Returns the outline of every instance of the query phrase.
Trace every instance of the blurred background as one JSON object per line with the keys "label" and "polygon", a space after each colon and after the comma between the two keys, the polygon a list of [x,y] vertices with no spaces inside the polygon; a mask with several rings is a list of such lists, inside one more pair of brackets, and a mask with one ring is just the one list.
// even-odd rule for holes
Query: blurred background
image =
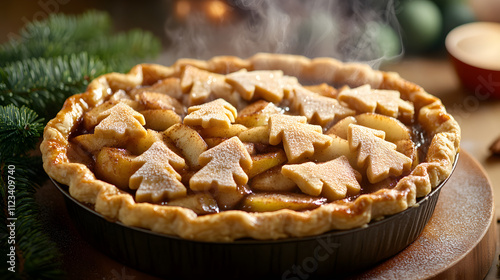
{"label": "blurred background", "polygon": [[400,59],[404,56],[444,52],[444,37],[450,30],[459,25],[477,20],[488,21],[500,21],[499,0],[376,0],[330,1],[326,0],[312,1],[290,0],[218,0],[198,1],[194,0],[108,1],[46,0],[30,1],[3,0],[0,12],[0,44],[15,36],[21,27],[29,21],[45,19],[50,13],[78,14],[90,9],[107,11],[111,15],[116,31],[138,28],[149,30],[161,39],[164,50],[162,62],[169,63],[180,57],[193,57],[205,59],[215,55],[227,54],[247,57],[256,52],[272,52],[302,54],[309,57],[328,56],[347,61],[362,61],[376,67],[384,63]]}

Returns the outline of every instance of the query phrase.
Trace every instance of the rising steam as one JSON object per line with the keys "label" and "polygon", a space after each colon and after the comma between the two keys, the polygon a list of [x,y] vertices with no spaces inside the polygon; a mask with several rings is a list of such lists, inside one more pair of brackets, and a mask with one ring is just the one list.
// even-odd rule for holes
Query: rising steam
{"label": "rising steam", "polygon": [[[379,30],[382,25],[390,25],[397,30],[396,9],[393,0],[357,0],[351,1],[335,0],[304,1],[300,0],[235,0],[224,2],[228,16],[214,21],[205,9],[190,10],[182,20],[173,15],[168,18],[165,24],[166,33],[171,42],[167,55],[172,62],[181,57],[205,59],[218,55],[233,55],[241,57],[248,57],[258,52],[299,54],[309,57],[332,57],[345,61],[364,62],[376,68],[385,61],[392,59],[403,53],[389,53],[380,46]],[[201,2],[182,0],[188,2]]]}

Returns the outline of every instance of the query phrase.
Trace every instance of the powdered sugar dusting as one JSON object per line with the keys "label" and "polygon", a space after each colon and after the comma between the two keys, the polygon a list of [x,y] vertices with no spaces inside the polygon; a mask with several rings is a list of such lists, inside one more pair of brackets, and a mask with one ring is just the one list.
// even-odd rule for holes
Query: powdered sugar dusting
{"label": "powdered sugar dusting", "polygon": [[358,277],[362,279],[380,278],[389,279],[422,279],[437,275],[451,267],[465,257],[482,239],[492,220],[493,210],[493,200],[491,186],[485,174],[476,162],[466,155],[462,155],[455,172],[442,190],[434,213],[420,237],[406,249],[394,257],[375,268]]}

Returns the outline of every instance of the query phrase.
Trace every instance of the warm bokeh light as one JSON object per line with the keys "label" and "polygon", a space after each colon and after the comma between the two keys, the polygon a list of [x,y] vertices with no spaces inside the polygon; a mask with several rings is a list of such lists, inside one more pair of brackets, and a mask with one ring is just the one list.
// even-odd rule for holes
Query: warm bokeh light
{"label": "warm bokeh light", "polygon": [[191,4],[190,2],[185,0],[181,0],[176,2],[175,11],[177,17],[181,19],[185,19],[189,14],[191,11]]}
{"label": "warm bokeh light", "polygon": [[214,20],[221,21],[225,18],[228,12],[229,8],[225,2],[217,0],[213,0],[213,1],[208,2],[206,7],[207,11],[207,16],[212,19]]}

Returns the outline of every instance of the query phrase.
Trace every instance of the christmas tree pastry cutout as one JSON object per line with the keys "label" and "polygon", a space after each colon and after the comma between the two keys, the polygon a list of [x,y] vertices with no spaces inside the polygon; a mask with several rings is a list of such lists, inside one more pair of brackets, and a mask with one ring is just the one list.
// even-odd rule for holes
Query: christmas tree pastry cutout
{"label": "christmas tree pastry cutout", "polygon": [[269,143],[272,145],[277,145],[281,142],[283,142],[283,146],[289,162],[291,163],[295,163],[312,156],[317,148],[323,148],[332,142],[332,138],[322,133],[322,127],[317,125],[311,125],[307,123],[307,118],[303,116],[294,116],[278,114],[270,115],[269,122]]}
{"label": "christmas tree pastry cutout", "polygon": [[159,203],[164,201],[186,196],[187,191],[185,186],[181,182],[181,176],[176,170],[182,169],[185,165],[184,159],[173,152],[161,141],[156,141],[148,150],[133,160],[136,165],[143,165],[129,178],[129,189],[137,190],[135,196],[137,202],[146,202]]}
{"label": "christmas tree pastry cutout", "polygon": [[209,72],[189,65],[185,67],[181,80],[181,87],[184,92],[189,91],[188,105],[197,105],[206,101],[212,93],[216,93],[219,96],[227,96],[231,94],[232,88],[230,85],[225,82],[225,76],[215,73]]}
{"label": "christmas tree pastry cutout", "polygon": [[216,99],[216,100],[200,105],[192,106],[188,108],[188,115],[184,119],[184,124],[192,126],[202,126],[203,128],[214,127],[222,127],[227,128],[233,123],[234,123],[237,116],[237,112],[236,108],[229,103],[223,99]]}
{"label": "christmas tree pastry cutout", "polygon": [[347,194],[352,195],[359,193],[361,188],[359,182],[361,179],[361,174],[350,166],[348,159],[344,156],[322,163],[318,163],[308,162],[301,164],[284,165],[281,170],[282,174],[294,181],[303,193],[314,196],[322,195],[331,201],[333,201],[345,198]]}
{"label": "christmas tree pastry cutout", "polygon": [[202,153],[199,158],[199,164],[204,166],[200,170],[191,177],[189,183],[190,188],[195,191],[203,191],[215,188],[222,191],[226,190],[231,191],[235,191],[237,187],[248,183],[248,177],[246,173],[252,166],[252,159],[243,143],[235,136]]}
{"label": "christmas tree pastry cutout", "polygon": [[408,171],[409,171],[412,165],[412,159],[397,151],[397,145],[393,143],[384,140],[385,138],[385,131],[377,130],[354,124],[349,124],[348,140],[351,151],[357,150],[357,164],[360,169],[366,168],[367,177],[370,183],[377,183],[390,176],[399,176]]}
{"label": "christmas tree pastry cutout", "polygon": [[145,137],[147,133],[143,125],[145,125],[145,120],[143,115],[136,111],[124,102],[119,102],[119,103],[99,114],[99,118],[102,119],[94,129],[94,134],[96,137],[112,139],[125,139]]}
{"label": "christmas tree pastry cutout", "polygon": [[350,108],[352,108],[360,112],[366,112],[377,113],[396,118],[400,118],[403,122],[408,122],[412,120],[414,112],[414,108],[411,103],[400,98],[400,92],[393,90],[385,90],[371,89],[370,85],[364,85],[357,88],[344,90],[339,94],[338,99],[340,102],[344,102],[348,104]]}
{"label": "christmas tree pastry cutout", "polygon": [[298,110],[302,115],[307,117],[308,122],[317,124],[324,125],[336,119],[342,119],[348,116],[354,115],[355,111],[341,105],[336,99],[323,96],[308,90],[302,87],[294,87],[294,95],[292,103],[292,106]]}
{"label": "christmas tree pastry cutout", "polygon": [[268,101],[278,103],[283,99],[284,93],[290,91],[293,87],[298,85],[296,78],[283,75],[283,72],[279,70],[271,71],[251,71],[241,70],[227,75],[226,76],[226,82],[232,85],[240,94],[243,99],[250,100],[256,95]]}

